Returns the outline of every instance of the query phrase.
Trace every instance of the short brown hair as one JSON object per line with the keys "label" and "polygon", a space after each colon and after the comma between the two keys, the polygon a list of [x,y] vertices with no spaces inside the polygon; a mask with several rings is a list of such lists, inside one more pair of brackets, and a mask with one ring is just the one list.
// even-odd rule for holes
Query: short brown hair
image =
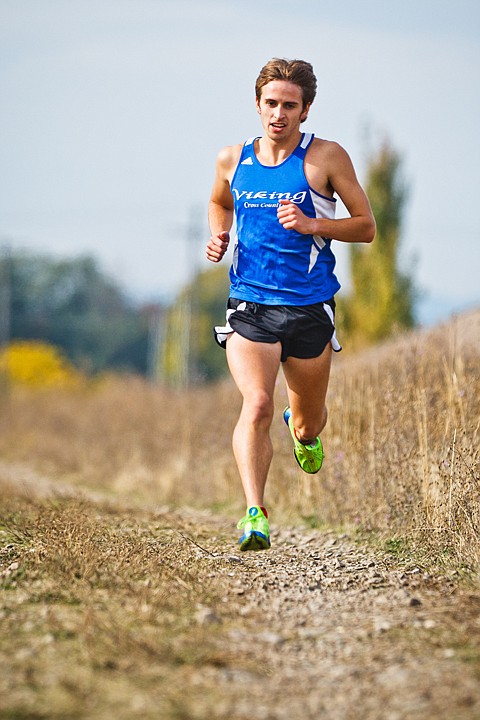
{"label": "short brown hair", "polygon": [[283,80],[291,82],[299,86],[302,92],[303,106],[305,108],[307,104],[312,103],[316,95],[317,81],[311,64],[305,61],[299,60],[290,60],[277,58],[273,58],[267,62],[260,72],[255,85],[256,99],[260,101],[262,89],[268,83],[275,80]]}

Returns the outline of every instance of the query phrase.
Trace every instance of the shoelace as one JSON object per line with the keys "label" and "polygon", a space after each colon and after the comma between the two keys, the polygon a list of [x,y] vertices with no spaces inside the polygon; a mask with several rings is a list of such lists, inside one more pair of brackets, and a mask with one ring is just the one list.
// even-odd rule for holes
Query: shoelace
{"label": "shoelace", "polygon": [[237,527],[239,529],[244,528],[245,526],[251,519],[249,515],[246,515],[238,522]]}
{"label": "shoelace", "polygon": [[237,527],[239,529],[243,528],[248,522],[252,522],[252,523],[257,519],[261,518],[262,516],[261,515],[253,516],[253,517],[247,514],[238,522]]}

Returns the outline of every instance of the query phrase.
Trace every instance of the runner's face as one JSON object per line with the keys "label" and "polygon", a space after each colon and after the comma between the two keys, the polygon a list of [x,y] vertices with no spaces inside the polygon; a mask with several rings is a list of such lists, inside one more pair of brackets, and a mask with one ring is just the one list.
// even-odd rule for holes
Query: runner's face
{"label": "runner's face", "polygon": [[288,81],[276,80],[265,85],[262,89],[260,101],[256,101],[258,111],[260,115],[263,128],[270,139],[284,140],[299,132],[300,123],[308,114],[309,105],[303,107],[302,93],[299,86]]}

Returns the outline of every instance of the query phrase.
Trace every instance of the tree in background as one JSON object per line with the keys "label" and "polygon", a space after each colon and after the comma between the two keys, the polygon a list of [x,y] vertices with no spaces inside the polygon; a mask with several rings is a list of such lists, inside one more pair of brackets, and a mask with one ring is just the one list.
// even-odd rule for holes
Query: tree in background
{"label": "tree in background", "polygon": [[141,373],[147,373],[149,328],[149,313],[134,306],[114,282],[105,276],[91,257],[83,257],[67,260],[54,259],[46,255],[33,255],[26,253],[7,253],[1,260],[0,284],[4,289],[3,295],[8,298],[8,308],[2,312],[9,317],[2,324],[8,331],[8,337],[3,337],[3,343],[10,339],[41,340],[62,349],[67,357],[83,370],[90,372],[111,369]]}
{"label": "tree in background", "polygon": [[412,327],[414,323],[414,303],[415,293],[412,277],[400,270],[400,245],[402,217],[406,196],[406,189],[401,172],[402,161],[400,156],[386,140],[370,161],[365,186],[377,224],[377,235],[372,245],[366,246],[354,244],[350,246],[350,270],[352,289],[348,296],[339,301],[339,319],[354,347],[382,340],[399,329]]}
{"label": "tree in background", "polygon": [[225,354],[215,343],[213,335],[213,325],[224,323],[226,302],[228,291],[228,268],[223,265],[199,273],[193,281],[182,291],[166,316],[162,337],[161,349],[158,355],[156,376],[158,380],[178,388],[184,388],[191,384],[202,382],[211,382],[225,375],[227,368]]}

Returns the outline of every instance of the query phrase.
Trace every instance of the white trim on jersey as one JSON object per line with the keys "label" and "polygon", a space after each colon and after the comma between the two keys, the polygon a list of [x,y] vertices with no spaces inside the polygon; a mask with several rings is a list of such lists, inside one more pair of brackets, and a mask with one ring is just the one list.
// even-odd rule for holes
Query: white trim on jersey
{"label": "white trim on jersey", "polygon": [[335,219],[336,199],[334,198],[328,198],[310,189],[310,197],[317,217],[321,217],[331,219]]}
{"label": "white trim on jersey", "polygon": [[300,144],[300,147],[303,149],[307,147],[311,140],[313,136],[313,134],[311,133],[305,133],[303,139]]}

